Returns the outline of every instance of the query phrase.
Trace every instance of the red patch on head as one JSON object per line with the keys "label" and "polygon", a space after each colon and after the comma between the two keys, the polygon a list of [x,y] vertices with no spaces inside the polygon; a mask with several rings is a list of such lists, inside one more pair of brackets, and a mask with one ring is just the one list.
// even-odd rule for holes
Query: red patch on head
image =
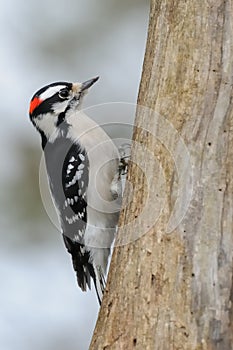
{"label": "red patch on head", "polygon": [[38,98],[39,97],[33,97],[35,98],[31,101],[30,105],[29,112],[31,115],[35,109],[43,102],[43,100]]}

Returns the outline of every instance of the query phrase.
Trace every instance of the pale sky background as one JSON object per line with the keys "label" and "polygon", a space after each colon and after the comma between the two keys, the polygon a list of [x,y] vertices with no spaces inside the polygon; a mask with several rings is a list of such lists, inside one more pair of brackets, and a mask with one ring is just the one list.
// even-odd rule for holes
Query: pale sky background
{"label": "pale sky background", "polygon": [[[77,286],[69,255],[65,250],[60,234],[48,217],[43,207],[39,192],[38,172],[41,153],[39,137],[29,122],[28,113],[29,100],[36,90],[48,83],[59,80],[74,81],[83,81],[98,75],[100,79],[87,96],[84,106],[91,107],[90,114],[97,120],[111,123],[123,121],[132,124],[140,79],[145,48],[149,8],[149,0],[101,0],[97,1],[89,0],[42,0],[38,1],[8,0],[0,0],[1,56],[0,62],[1,96],[0,108],[2,124],[0,131],[1,179],[0,216],[1,220],[0,271],[1,287],[0,310],[0,350],[64,350],[87,350],[99,310],[94,292],[82,293]],[[116,136],[129,134],[127,127],[121,129],[116,126],[109,131]],[[99,108],[91,108],[97,104],[105,104]]]}

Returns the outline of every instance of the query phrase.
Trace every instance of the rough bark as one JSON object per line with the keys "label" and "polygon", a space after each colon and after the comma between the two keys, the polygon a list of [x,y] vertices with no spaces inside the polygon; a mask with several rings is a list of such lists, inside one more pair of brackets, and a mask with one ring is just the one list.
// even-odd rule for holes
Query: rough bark
{"label": "rough bark", "polygon": [[[226,350],[233,349],[233,205],[233,105],[232,101],[233,53],[233,0],[151,0],[150,18],[146,51],[138,101],[138,107],[133,138],[134,142],[128,179],[134,186],[133,196],[121,214],[117,243],[112,258],[107,287],[90,349],[139,349],[160,350],[183,349],[211,349]],[[131,189],[128,185],[124,200],[126,204]]]}

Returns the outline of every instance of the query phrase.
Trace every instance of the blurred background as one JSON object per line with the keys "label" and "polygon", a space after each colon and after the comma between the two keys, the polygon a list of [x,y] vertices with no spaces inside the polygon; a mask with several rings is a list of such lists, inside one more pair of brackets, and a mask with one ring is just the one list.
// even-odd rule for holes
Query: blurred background
{"label": "blurred background", "polygon": [[[1,90],[1,100],[0,109],[2,124],[0,131],[1,173],[1,187],[0,216],[1,220],[0,269],[1,290],[0,307],[0,350],[7,350],[64,350],[87,350],[98,314],[98,305],[94,292],[82,293],[77,286],[69,255],[65,250],[60,234],[48,216],[41,200],[39,185],[39,166],[41,157],[40,138],[29,122],[28,107],[31,96],[42,86],[55,81],[84,81],[99,74],[100,80],[93,87],[85,101],[85,106],[90,108],[90,115],[100,122],[119,123],[123,120],[131,125],[134,119],[134,106],[136,102],[145,48],[149,8],[149,0],[84,0],[42,0],[38,1],[8,0],[0,0],[1,54],[0,68]],[[115,137],[131,134],[129,130],[116,125],[108,132]],[[96,104],[104,107],[91,108]]]}

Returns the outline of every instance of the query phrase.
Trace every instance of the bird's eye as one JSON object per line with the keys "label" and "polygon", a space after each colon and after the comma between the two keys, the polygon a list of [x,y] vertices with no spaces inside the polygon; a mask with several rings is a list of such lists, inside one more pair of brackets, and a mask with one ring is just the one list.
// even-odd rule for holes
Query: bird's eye
{"label": "bird's eye", "polygon": [[69,90],[66,88],[59,91],[59,97],[63,99],[65,99],[69,97]]}

